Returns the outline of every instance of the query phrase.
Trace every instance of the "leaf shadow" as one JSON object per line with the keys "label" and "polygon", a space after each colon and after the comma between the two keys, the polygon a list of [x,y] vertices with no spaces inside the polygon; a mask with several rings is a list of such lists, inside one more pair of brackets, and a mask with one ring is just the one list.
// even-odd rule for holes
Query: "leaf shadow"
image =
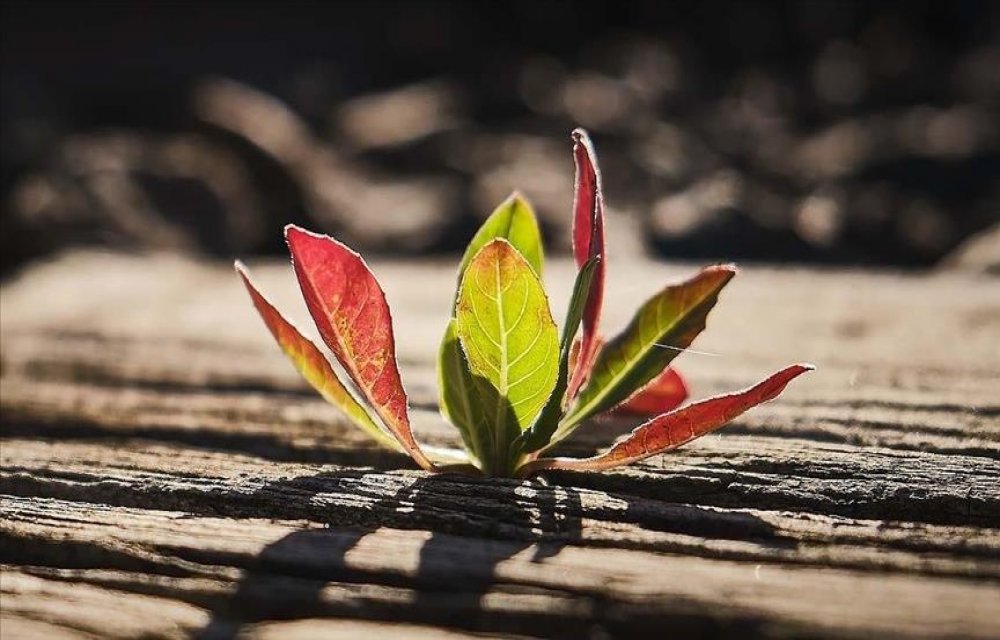
{"label": "leaf shadow", "polygon": [[[238,637],[248,624],[276,620],[341,617],[442,625],[473,631],[517,633],[525,619],[492,612],[484,605],[484,596],[504,581],[496,575],[499,564],[535,546],[530,561],[537,562],[556,555],[565,545],[581,538],[580,497],[570,488],[516,500],[517,489],[530,483],[510,480],[469,478],[455,475],[421,476],[382,496],[349,510],[334,509],[324,517],[322,505],[285,505],[282,511],[327,524],[327,528],[298,530],[271,543],[246,562],[236,588],[211,606],[209,622],[191,636],[200,640],[228,640]],[[359,566],[348,557],[364,540],[384,528],[428,531],[427,537],[420,544],[414,572]],[[344,481],[354,483],[366,473],[347,470],[280,480],[262,487],[258,493],[287,495],[287,490],[303,491],[305,501],[313,503],[309,497],[343,490]],[[380,589],[402,589],[406,598],[366,596],[364,591],[374,584]]]}

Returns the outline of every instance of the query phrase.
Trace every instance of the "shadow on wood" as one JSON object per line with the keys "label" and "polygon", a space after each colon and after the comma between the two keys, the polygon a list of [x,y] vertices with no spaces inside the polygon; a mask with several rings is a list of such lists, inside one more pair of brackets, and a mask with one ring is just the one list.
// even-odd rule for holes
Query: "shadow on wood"
{"label": "shadow on wood", "polygon": [[[459,533],[467,528],[466,519],[479,517],[486,523],[492,517],[488,507],[480,514],[451,511],[447,496],[429,490],[442,481],[461,481],[462,477],[432,476],[418,479],[363,511],[376,516],[381,509],[418,514],[417,523],[431,519],[437,524],[422,545],[413,577],[391,571],[378,575],[352,568],[346,557],[365,537],[382,527],[377,518],[342,529],[343,522],[328,521],[329,528],[296,531],[265,547],[246,569],[234,593],[213,610],[209,624],[193,635],[201,640],[235,639],[243,626],[259,621],[330,615],[330,605],[322,603],[321,594],[328,582],[347,583],[361,591],[373,578],[384,585],[415,589],[413,601],[394,603],[373,600],[364,610],[343,611],[352,617],[437,623],[466,629],[513,633],[523,629],[524,618],[509,618],[506,622],[490,617],[481,606],[483,597],[497,585],[497,565],[534,545],[531,561],[538,562],[558,554],[563,546],[581,540],[582,508],[578,493],[570,487],[540,494],[532,509],[515,508],[505,511],[504,523],[533,533],[522,540],[505,539],[499,530],[498,539],[482,538],[476,553],[455,552],[449,530]],[[347,475],[361,475],[350,471],[286,479],[272,484],[271,489],[313,491],[333,488]],[[296,588],[295,598],[282,597],[274,607],[274,589]],[[295,576],[293,584],[281,585],[283,576]],[[324,558],[322,564],[314,564],[315,558]],[[294,609],[286,606],[294,600]]]}

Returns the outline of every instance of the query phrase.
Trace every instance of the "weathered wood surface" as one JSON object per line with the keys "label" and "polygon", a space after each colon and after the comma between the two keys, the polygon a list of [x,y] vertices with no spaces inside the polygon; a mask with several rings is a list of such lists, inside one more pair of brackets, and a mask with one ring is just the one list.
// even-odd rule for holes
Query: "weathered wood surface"
{"label": "weathered wood surface", "polygon": [[[525,482],[426,476],[399,457],[375,449],[297,379],[266,333],[229,269],[177,260],[78,254],[28,272],[2,289],[2,618],[2,638],[261,638],[450,637],[471,634],[583,638],[645,634],[660,637],[999,637],[1000,617],[1000,281],[960,275],[914,277],[858,272],[801,272],[749,269],[727,291],[696,348],[721,356],[687,354],[678,361],[699,396],[742,386],[791,361],[812,360],[820,369],[722,432],[624,471],[596,475],[556,474]],[[394,311],[404,379],[410,389],[418,435],[429,443],[454,444],[455,436],[436,414],[432,361],[454,280],[453,266],[375,262]],[[686,266],[619,262],[612,265],[608,327],[620,326],[639,300]],[[263,288],[299,320],[306,318],[284,265],[256,269]],[[566,448],[585,453],[621,431],[621,424],[594,424]],[[559,315],[571,276],[569,264],[555,263],[548,274]]]}

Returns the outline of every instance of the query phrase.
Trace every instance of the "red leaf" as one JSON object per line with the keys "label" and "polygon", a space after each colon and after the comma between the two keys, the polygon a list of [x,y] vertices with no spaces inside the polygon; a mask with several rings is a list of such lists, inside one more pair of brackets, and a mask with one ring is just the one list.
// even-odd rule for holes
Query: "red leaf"
{"label": "red leaf", "polygon": [[294,269],[308,308],[322,337],[361,392],[414,460],[425,469],[432,469],[433,465],[413,438],[408,416],[407,397],[401,382],[397,365],[391,317],[384,293],[362,258],[348,247],[329,237],[309,232],[289,224],[284,231],[292,255]]}
{"label": "red leaf", "polygon": [[754,406],[775,398],[792,379],[815,368],[811,365],[798,364],[783,369],[753,387],[740,392],[714,397],[659,416],[638,427],[607,450],[593,457],[584,459],[556,458],[540,459],[527,464],[520,473],[526,475],[547,469],[557,469],[599,471],[632,463],[653,455],[676,448],[690,441],[716,430]]}
{"label": "red leaf", "polygon": [[614,409],[615,412],[647,416],[660,414],[678,407],[688,397],[688,389],[682,377],[672,368],[667,367],[662,373],[624,402]]}
{"label": "red leaf", "polygon": [[587,133],[579,128],[573,131],[574,146],[573,150],[576,169],[573,228],[573,244],[574,254],[578,267],[582,267],[591,257],[600,256],[601,260],[595,269],[584,313],[580,353],[567,390],[567,399],[572,400],[586,380],[599,348],[597,333],[602,308],[606,266],[607,262],[604,229],[604,205],[600,173],[594,149]]}
{"label": "red leaf", "polygon": [[242,263],[236,262],[235,267],[249,294],[255,307],[278,344],[301,374],[327,401],[336,406],[377,441],[396,451],[402,451],[399,442],[376,423],[362,405],[358,403],[341,382],[324,354],[275,308],[259,291]]}

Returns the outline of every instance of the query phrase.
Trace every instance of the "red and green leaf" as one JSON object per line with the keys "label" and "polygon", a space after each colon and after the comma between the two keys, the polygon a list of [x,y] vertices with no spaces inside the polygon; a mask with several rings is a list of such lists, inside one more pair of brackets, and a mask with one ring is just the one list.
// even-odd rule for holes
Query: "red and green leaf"
{"label": "red and green leaf", "polygon": [[641,425],[607,450],[595,456],[583,459],[553,458],[539,459],[528,463],[521,468],[520,475],[526,476],[540,471],[555,469],[587,471],[599,471],[632,463],[662,452],[668,451],[716,430],[751,408],[778,396],[790,381],[802,374],[813,369],[812,365],[798,364],[787,367],[754,386],[740,392],[714,397],[659,416]]}
{"label": "red and green leaf", "polygon": [[289,224],[284,231],[292,255],[294,269],[308,308],[321,336],[363,395],[407,452],[423,469],[435,468],[413,437],[408,414],[407,396],[401,382],[395,355],[395,344],[391,317],[384,293],[368,267],[359,255],[334,239],[307,231]]}
{"label": "red and green leaf", "polygon": [[567,398],[572,400],[587,379],[598,350],[598,327],[602,309],[607,258],[604,228],[604,205],[600,172],[595,151],[587,133],[582,129],[575,129],[572,135],[574,143],[573,151],[576,170],[573,223],[573,245],[574,255],[578,268],[582,268],[590,260],[596,257],[600,259],[590,280],[590,288],[584,313],[579,355],[567,389]]}
{"label": "red and green leaf", "polygon": [[625,329],[601,349],[587,382],[561,424],[554,441],[566,436],[584,420],[615,407],[660,375],[678,353],[686,349],[705,326],[708,314],[717,302],[718,294],[736,273],[736,269],[728,264],[705,268],[692,278],[680,284],[669,286],[645,302]]}
{"label": "red and green leaf", "polygon": [[[689,392],[683,377],[674,369],[668,366],[665,370],[623,402],[614,407],[609,411],[621,414],[643,416],[653,416],[673,409],[681,405],[687,399]],[[573,344],[570,356],[570,368],[574,368],[579,352],[579,340]],[[598,353],[603,346],[603,341],[598,337]]]}
{"label": "red and green leaf", "polygon": [[323,398],[343,411],[349,418],[381,444],[398,451],[402,451],[400,444],[374,421],[366,409],[354,398],[337,377],[325,355],[275,308],[258,290],[245,266],[237,261],[235,267],[252,299],[253,304],[280,347],[307,382],[320,393]]}

